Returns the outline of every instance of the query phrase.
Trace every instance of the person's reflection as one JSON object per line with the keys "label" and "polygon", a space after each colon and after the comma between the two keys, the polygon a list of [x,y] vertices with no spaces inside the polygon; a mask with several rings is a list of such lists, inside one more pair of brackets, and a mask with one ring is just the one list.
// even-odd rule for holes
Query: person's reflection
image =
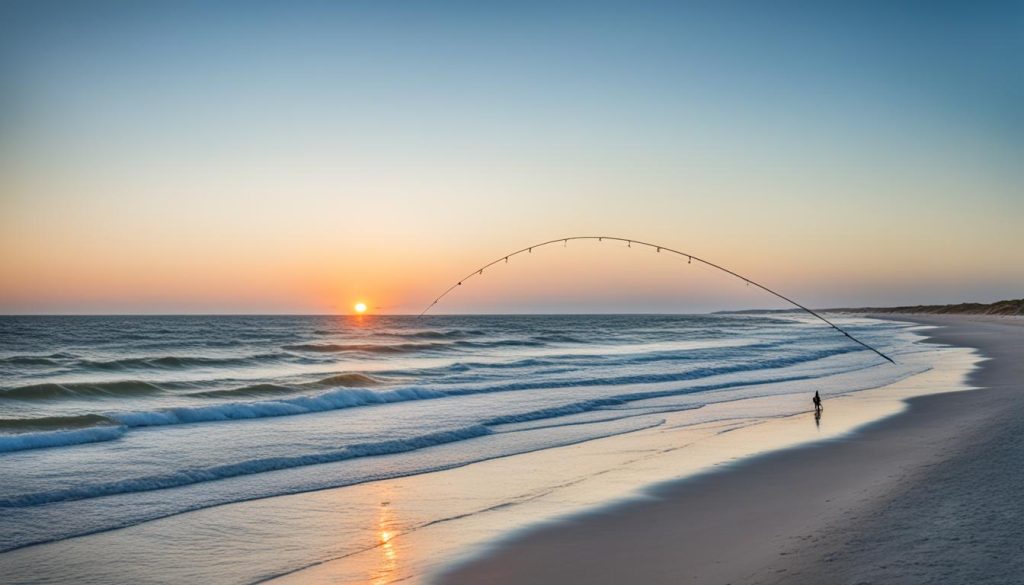
{"label": "person's reflection", "polygon": [[816,409],[814,415],[816,426],[820,431],[820,423],[822,415],[822,409]]}

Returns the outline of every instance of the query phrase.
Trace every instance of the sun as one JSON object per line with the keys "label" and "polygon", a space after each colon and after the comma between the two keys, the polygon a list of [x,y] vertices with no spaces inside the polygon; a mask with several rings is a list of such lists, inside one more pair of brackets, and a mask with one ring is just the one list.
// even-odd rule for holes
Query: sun
{"label": "sun", "polygon": [[365,303],[361,302],[357,302],[354,306],[354,310],[357,314],[361,314],[365,313],[367,309],[367,305]]}

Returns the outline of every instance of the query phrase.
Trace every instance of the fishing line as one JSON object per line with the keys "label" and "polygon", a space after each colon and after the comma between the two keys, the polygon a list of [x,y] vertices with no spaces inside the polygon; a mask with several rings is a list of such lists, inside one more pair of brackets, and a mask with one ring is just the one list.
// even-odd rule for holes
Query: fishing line
{"label": "fishing line", "polygon": [[752,285],[781,299],[804,311],[822,321],[852,341],[868,349],[891,363],[895,364],[894,360],[877,349],[855,337],[845,330],[813,310],[759,283],[722,266],[691,254],[683,252],[664,246],[650,243],[639,240],[610,236],[573,236],[575,237],[560,238],[529,246],[502,256],[474,270],[458,281],[433,300],[418,316],[423,316],[441,300],[466,281],[475,276],[481,276],[486,269],[500,262],[507,263],[510,258],[523,253],[532,253],[533,249],[559,243],[566,247],[569,241],[578,240],[596,240],[600,242],[607,240],[627,243],[627,247],[632,248],[633,243],[655,249],[659,253],[663,251],[687,258],[687,263],[691,264],[696,261],[728,274],[745,282],[747,286]]}

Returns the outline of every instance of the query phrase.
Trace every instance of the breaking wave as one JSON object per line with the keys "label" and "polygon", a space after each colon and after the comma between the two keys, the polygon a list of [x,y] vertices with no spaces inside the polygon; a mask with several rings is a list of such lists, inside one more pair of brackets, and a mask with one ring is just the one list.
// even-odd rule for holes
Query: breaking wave
{"label": "breaking wave", "polygon": [[180,407],[147,411],[109,413],[104,415],[129,427],[153,426],[285,416],[304,414],[376,404],[443,397],[448,395],[439,391],[415,388],[402,388],[383,391],[355,388],[345,388],[312,395],[296,396],[288,399],[247,402],[233,402],[197,407]]}
{"label": "breaking wave", "polygon": [[[82,428],[41,433],[32,440],[12,440],[20,435],[0,436],[0,451],[38,448],[114,439],[130,428],[290,416],[381,404],[543,388],[640,384],[693,380],[745,371],[774,369],[859,350],[845,348],[809,352],[801,355],[670,374],[583,378],[554,382],[533,381],[508,384],[478,385],[441,390],[418,387],[403,387],[386,390],[373,390],[366,388],[339,388],[317,394],[295,396],[279,399],[168,408],[143,411],[114,412],[76,417],[50,417],[55,421],[60,418],[69,426],[109,425],[122,428],[120,432],[81,434]],[[725,382],[678,388],[626,392],[598,399],[582,401],[554,408],[506,415],[485,420],[484,425],[498,425],[567,415],[639,400],[680,395],[775,382],[807,379],[813,375],[785,376],[767,375],[754,380]],[[274,393],[290,391],[288,387],[265,384],[223,392],[256,392]],[[366,374],[341,374],[321,381],[342,379],[376,380]],[[27,428],[31,426],[31,418],[18,423]]]}
{"label": "breaking wave", "polygon": [[122,426],[94,426],[81,429],[43,432],[30,432],[0,435],[0,452],[18,451],[22,450],[63,446],[114,440],[121,437],[127,430]]}
{"label": "breaking wave", "polygon": [[[482,425],[474,425],[466,427],[436,432],[413,437],[355,444],[333,451],[290,456],[260,458],[203,468],[184,469],[166,474],[157,474],[113,482],[78,486],[0,498],[0,507],[22,507],[62,501],[85,499],[103,496],[176,487],[196,483],[302,466],[335,462],[354,458],[399,453],[487,435],[493,431]],[[114,428],[97,430],[118,430]]]}

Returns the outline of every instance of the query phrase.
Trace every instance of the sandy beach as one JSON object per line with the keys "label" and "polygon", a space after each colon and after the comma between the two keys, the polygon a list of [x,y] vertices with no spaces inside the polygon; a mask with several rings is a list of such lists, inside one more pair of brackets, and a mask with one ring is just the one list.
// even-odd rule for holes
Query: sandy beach
{"label": "sandy beach", "polygon": [[723,471],[659,486],[646,498],[528,531],[503,542],[486,555],[455,568],[440,580],[448,584],[499,583],[920,583],[1020,583],[1024,568],[1019,527],[1024,514],[1022,499],[1024,404],[1018,399],[1024,380],[1024,320],[1017,318],[900,315],[899,319],[939,327],[927,332],[934,342],[975,348],[986,358],[968,380],[980,390],[911,398],[906,410],[844,437],[748,459]]}
{"label": "sandy beach", "polygon": [[1024,584],[1024,239],[1022,2],[872,3],[640,2],[105,2],[12,0],[0,6],[0,585],[385,585],[828,584]]}

